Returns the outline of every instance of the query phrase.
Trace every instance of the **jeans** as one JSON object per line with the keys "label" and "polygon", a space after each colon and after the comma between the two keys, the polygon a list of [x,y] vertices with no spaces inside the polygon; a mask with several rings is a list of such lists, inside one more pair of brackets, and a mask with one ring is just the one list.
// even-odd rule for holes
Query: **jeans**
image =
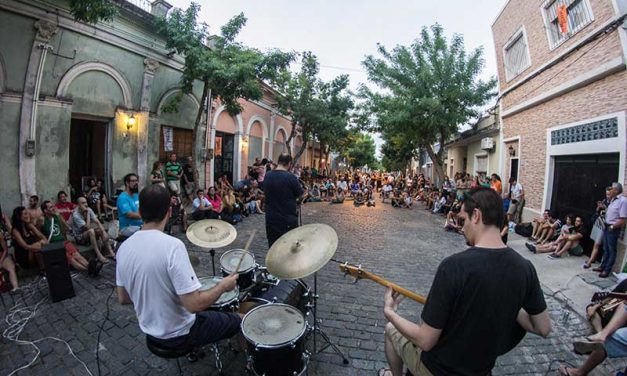
{"label": "jeans", "polygon": [[298,227],[298,223],[270,223],[266,222],[266,231],[269,247],[271,247],[277,239],[279,239],[282,235],[295,228]]}
{"label": "jeans", "polygon": [[604,272],[609,273],[611,270],[615,262],[617,254],[617,242],[620,235],[621,230],[619,229],[611,230],[609,225],[604,229],[603,243],[603,247],[604,251],[603,256],[603,260],[601,266]]}

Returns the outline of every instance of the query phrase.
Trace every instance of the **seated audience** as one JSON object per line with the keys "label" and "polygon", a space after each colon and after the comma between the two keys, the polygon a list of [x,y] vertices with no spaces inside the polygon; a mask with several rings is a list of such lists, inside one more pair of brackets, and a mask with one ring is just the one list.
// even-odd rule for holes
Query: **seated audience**
{"label": "seated audience", "polygon": [[43,214],[40,207],[39,198],[37,195],[34,195],[29,198],[29,207],[25,210],[29,212],[33,224],[38,227],[40,226],[43,219]]}
{"label": "seated audience", "polygon": [[529,242],[525,243],[525,245],[528,249],[534,253],[542,253],[555,252],[567,239],[570,234],[570,229],[573,223],[572,215],[566,215],[566,223],[560,231],[560,234],[556,240],[545,243],[539,243],[535,245]]}
{"label": "seated audience", "polygon": [[549,257],[555,259],[561,257],[566,251],[574,255],[579,256],[583,254],[583,249],[580,244],[580,241],[584,238],[586,231],[583,225],[582,217],[576,217],[574,222],[574,226],[569,227],[569,233],[564,235],[564,241],[555,249],[554,253],[550,254]]}
{"label": "seated audience", "polygon": [[338,189],[337,194],[332,198],[331,203],[334,204],[341,204],[343,203],[345,199],[344,192],[342,189]]}
{"label": "seated audience", "polygon": [[[622,300],[618,298],[608,297],[597,303],[591,303],[586,308],[586,316],[591,326],[594,333],[600,332],[609,322],[616,309],[621,306]],[[617,285],[612,291],[615,293],[627,293],[627,278]]]}
{"label": "seated audience", "polygon": [[87,271],[88,269],[89,263],[80,253],[74,244],[67,240],[66,234],[72,230],[62,216],[59,215],[55,206],[49,201],[47,200],[42,203],[42,210],[44,214],[44,221],[41,229],[42,233],[50,243],[63,242],[65,246],[65,248],[67,263],[79,271]]}
{"label": "seated audience", "polygon": [[[215,187],[210,187],[208,188],[206,197],[209,202],[211,205],[212,209],[216,214],[220,215],[220,214],[222,210],[222,200],[221,196],[217,193]],[[229,189],[228,187],[225,189]]]}
{"label": "seated audience", "polygon": [[119,221],[119,232],[121,237],[128,238],[136,232],[139,231],[143,223],[139,211],[138,178],[137,174],[129,173],[124,178],[124,190],[118,197],[117,202],[117,206]]}
{"label": "seated audience", "polygon": [[[88,205],[86,197],[79,197],[77,201],[78,206],[73,212],[71,221],[72,231],[75,239],[78,244],[91,244],[100,262],[104,264],[108,263],[107,258],[115,259],[115,255],[111,247],[108,235],[102,224],[98,219],[92,209]],[[106,256],[103,256],[98,240],[101,240]]]}
{"label": "seated audience", "polygon": [[12,237],[14,246],[16,263],[22,268],[27,269],[36,264],[39,267],[40,273],[44,274],[44,266],[42,257],[40,252],[43,245],[47,244],[48,242],[42,233],[37,228],[35,224],[32,220],[29,212],[22,205],[14,209],[12,216]]}
{"label": "seated audience", "polygon": [[59,215],[61,215],[66,222],[71,218],[72,213],[76,207],[76,205],[70,201],[68,199],[66,192],[60,190],[57,195],[57,201],[55,206]]}
{"label": "seated audience", "polygon": [[409,193],[405,191],[402,195],[405,209],[406,208],[411,208],[413,204],[412,196]]}
{"label": "seated audience", "polygon": [[172,234],[172,226],[179,225],[181,233],[185,233],[187,229],[187,218],[184,207],[181,200],[179,196],[173,194],[170,199],[171,216],[166,223],[165,229],[164,231],[169,234]]}
{"label": "seated audience", "polygon": [[14,292],[19,289],[19,285],[16,272],[15,262],[12,256],[9,252],[10,245],[9,241],[11,237],[11,226],[7,218],[3,213],[0,206],[0,269],[4,269],[8,274],[10,283],[12,287],[11,291]]}
{"label": "seated audience", "polygon": [[548,223],[550,216],[550,210],[546,209],[541,217],[537,217],[532,220],[532,224],[533,230],[531,237],[529,239],[533,241],[534,241],[540,238],[540,229],[544,229],[544,225]]}
{"label": "seated audience", "polygon": [[394,189],[394,190],[391,197],[391,201],[392,207],[399,208],[403,206],[403,199],[401,195],[401,193],[399,189]]}
{"label": "seated audience", "polygon": [[192,204],[193,206],[192,218],[195,220],[210,219],[216,219],[220,216],[214,211],[210,202],[204,194],[203,189],[197,190],[196,198],[194,199]]}
{"label": "seated audience", "polygon": [[305,202],[321,202],[322,200],[321,196],[321,192],[317,185],[315,183],[310,191],[309,189],[307,200],[306,198]]}
{"label": "seated audience", "polygon": [[[563,227],[560,218],[553,218],[553,215],[549,213],[548,221],[543,224],[539,233],[539,236],[536,242],[539,244],[543,244],[548,243],[552,239],[553,239],[557,231]],[[572,226],[573,221],[571,219],[571,224],[567,226]]]}

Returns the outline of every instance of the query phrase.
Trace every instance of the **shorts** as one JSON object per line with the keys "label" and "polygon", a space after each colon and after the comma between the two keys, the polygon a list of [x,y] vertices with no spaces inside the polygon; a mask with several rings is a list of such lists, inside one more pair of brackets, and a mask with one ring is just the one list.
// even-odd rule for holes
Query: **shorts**
{"label": "shorts", "polygon": [[195,321],[190,329],[188,334],[182,336],[166,339],[160,339],[151,337],[151,340],[165,347],[176,348],[186,347],[191,348],[217,342],[223,339],[230,338],[237,334],[240,330],[241,320],[240,316],[236,313],[231,313],[215,311],[203,311],[197,313]]}
{"label": "shorts", "polygon": [[514,215],[515,214],[518,207],[520,203],[520,201],[518,201],[515,203],[512,201],[510,201],[510,204],[507,213],[508,214]]}
{"label": "shorts", "polygon": [[[604,345],[606,353],[609,358],[616,358],[623,357],[627,356],[627,327],[619,329],[610,336],[606,340]],[[618,309],[622,309],[620,306]]]}
{"label": "shorts", "polygon": [[191,182],[186,184],[185,185],[185,191],[187,195],[193,195],[195,190],[195,183]]}
{"label": "shorts", "polygon": [[176,180],[169,180],[171,181],[167,181],[167,183],[169,190],[173,193],[178,194],[180,191],[180,181]]}
{"label": "shorts", "polygon": [[421,356],[422,350],[418,346],[414,344],[401,334],[397,329],[390,325],[385,328],[386,336],[390,338],[395,353],[400,356],[403,362],[410,372],[415,376],[431,376],[432,374],[421,360]]}
{"label": "shorts", "polygon": [[583,255],[584,251],[583,246],[582,248],[581,244],[578,244],[578,245],[568,250],[569,254],[575,256],[579,256]]}

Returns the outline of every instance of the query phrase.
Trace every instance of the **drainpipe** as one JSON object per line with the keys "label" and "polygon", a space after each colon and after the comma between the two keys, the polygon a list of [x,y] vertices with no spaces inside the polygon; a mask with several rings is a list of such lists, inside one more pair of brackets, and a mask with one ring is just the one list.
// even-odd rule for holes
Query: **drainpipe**
{"label": "drainpipe", "polygon": [[31,120],[29,130],[29,134],[27,142],[26,151],[27,155],[32,156],[35,154],[35,141],[37,118],[37,112],[39,100],[41,81],[43,73],[45,61],[48,51],[54,48],[46,43],[40,43],[38,46],[39,49],[43,50],[39,60],[39,64],[34,92],[33,97],[33,105],[31,111]]}

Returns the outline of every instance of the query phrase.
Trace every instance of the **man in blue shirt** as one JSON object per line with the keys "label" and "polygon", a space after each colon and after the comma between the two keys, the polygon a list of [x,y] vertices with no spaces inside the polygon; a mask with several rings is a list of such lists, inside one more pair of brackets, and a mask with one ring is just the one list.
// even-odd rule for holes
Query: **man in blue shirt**
{"label": "man in blue shirt", "polygon": [[125,237],[129,237],[139,230],[143,223],[139,211],[138,177],[135,173],[129,173],[124,178],[125,190],[119,196],[117,200],[117,205],[120,229],[119,234]]}

